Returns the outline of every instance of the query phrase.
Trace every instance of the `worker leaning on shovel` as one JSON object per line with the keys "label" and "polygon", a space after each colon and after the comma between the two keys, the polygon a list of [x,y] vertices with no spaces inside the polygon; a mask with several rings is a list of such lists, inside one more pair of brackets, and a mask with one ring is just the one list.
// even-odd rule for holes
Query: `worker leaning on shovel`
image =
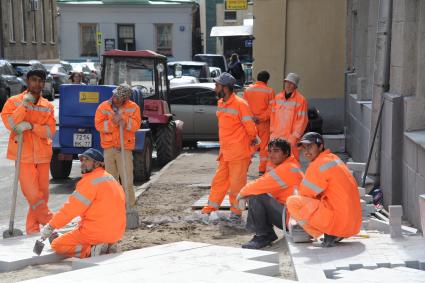
{"label": "worker leaning on shovel", "polygon": [[[95,149],[89,149],[80,155],[82,179],[76,184],[76,189],[59,211],[54,215],[52,219],[41,231],[41,238],[43,241],[48,238],[52,240],[51,247],[56,253],[71,257],[85,258],[115,251],[115,243],[122,238],[125,231],[126,223],[125,194],[123,189],[113,176],[106,172],[104,168],[104,158],[101,152]],[[54,230],[64,226],[77,216],[80,216],[81,220],[75,229],[58,237]]]}
{"label": "worker leaning on shovel", "polygon": [[[11,97],[5,104],[1,114],[2,119],[7,129],[11,131],[8,145],[7,158],[20,163],[20,169],[19,180],[23,194],[27,200],[29,207],[26,222],[26,234],[38,233],[40,230],[40,224],[45,225],[51,219],[52,214],[48,207],[49,191],[49,171],[52,154],[52,138],[55,133],[56,122],[54,116],[54,106],[44,98],[42,96],[42,92],[46,78],[46,71],[38,69],[32,69],[27,74],[27,81],[28,89],[22,93]],[[23,134],[23,140],[21,160],[17,160],[18,143],[17,138],[19,134]]]}
{"label": "worker leaning on shovel", "polygon": [[[141,115],[139,105],[129,100],[132,94],[132,90],[130,86],[124,84],[117,87],[113,92],[112,98],[100,104],[96,111],[95,118],[95,127],[100,133],[101,145],[104,150],[105,162],[106,171],[112,175],[118,182],[121,178],[121,183],[124,187],[124,174],[127,174],[127,184],[128,200],[130,207],[134,207],[136,200],[133,185],[133,156],[132,151],[135,147],[135,132],[140,128],[141,122]],[[120,137],[120,127],[123,127],[123,131],[125,164],[122,164]]]}

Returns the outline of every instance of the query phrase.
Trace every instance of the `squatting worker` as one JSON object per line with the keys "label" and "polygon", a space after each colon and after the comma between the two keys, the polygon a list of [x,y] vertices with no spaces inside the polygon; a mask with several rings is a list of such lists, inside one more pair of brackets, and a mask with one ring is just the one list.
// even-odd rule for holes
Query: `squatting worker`
{"label": "squatting worker", "polygon": [[[126,223],[125,196],[123,189],[113,176],[106,172],[104,168],[104,159],[102,153],[95,149],[89,149],[80,155],[82,178],[77,184],[74,192],[46,226],[43,227],[41,234],[41,239],[55,238],[51,244],[52,249],[57,253],[70,257],[84,258],[110,252],[115,246],[114,244],[121,239],[125,231]],[[81,220],[75,229],[58,237],[57,233],[53,234],[54,230],[64,226],[77,216],[80,216]]]}
{"label": "squatting worker", "polygon": [[260,175],[265,174],[268,158],[267,147],[270,137],[270,117],[272,104],[275,94],[273,89],[267,86],[270,75],[267,71],[260,71],[257,76],[257,82],[246,89],[243,98],[247,101],[252,112],[254,121],[256,125],[261,142],[260,145],[260,161],[258,170]]}
{"label": "squatting worker", "polygon": [[292,151],[295,158],[299,160],[299,153],[297,147],[297,143],[304,132],[308,123],[308,105],[306,100],[298,90],[299,82],[299,76],[294,73],[289,73],[284,81],[284,90],[276,96],[272,106],[272,111],[270,121],[270,139],[279,138],[287,140],[291,145]]}
{"label": "squatting worker", "polygon": [[324,141],[320,134],[313,132],[309,132],[304,135],[298,144],[304,151],[304,155],[310,162],[303,180],[299,189],[299,195],[290,196],[287,200],[287,206],[290,214],[307,233],[316,238],[325,233],[324,242],[321,244],[326,247],[332,246],[343,238],[349,237],[355,235],[359,232],[362,220],[360,202],[360,198],[356,181],[346,166],[336,155],[332,154],[330,150],[324,148]]}
{"label": "squatting worker", "polygon": [[202,209],[202,213],[209,214],[213,211],[218,210],[228,190],[231,207],[230,221],[237,223],[241,221],[241,212],[238,207],[236,198],[241,188],[246,184],[247,178],[247,172],[251,159],[252,151],[252,146],[258,144],[257,131],[252,117],[252,113],[246,101],[236,95],[233,91],[234,85],[236,81],[234,77],[228,73],[222,73],[219,77],[214,79],[216,83],[215,91],[219,98],[217,110],[216,114],[218,118],[219,136],[220,150],[218,158],[219,164],[211,185],[211,189],[207,205]]}
{"label": "squatting worker", "polygon": [[10,97],[5,104],[1,114],[2,119],[7,129],[11,131],[8,145],[7,158],[11,160],[16,160],[18,148],[17,136],[23,133],[23,141],[22,154],[20,162],[20,173],[19,180],[23,194],[28,202],[29,206],[26,222],[26,234],[37,233],[40,231],[40,224],[45,225],[51,219],[52,214],[48,207],[49,191],[49,172],[52,153],[52,138],[55,133],[56,123],[54,116],[54,106],[44,98],[42,96],[42,91],[44,87],[47,73],[43,70],[37,69],[32,69],[27,74],[27,83],[28,89],[22,93],[15,96]]}
{"label": "squatting worker", "polygon": [[240,199],[247,198],[249,202],[249,208],[246,229],[255,233],[254,237],[247,243],[241,246],[242,248],[259,249],[271,244],[277,237],[273,228],[275,226],[281,229],[286,229],[286,211],[285,207],[286,199],[293,194],[294,190],[297,190],[303,178],[303,174],[301,170],[298,162],[291,154],[291,148],[289,143],[282,139],[272,139],[268,145],[270,162],[276,167],[259,178],[249,183],[242,188],[238,196],[238,200]]}
{"label": "squatting worker", "polygon": [[105,164],[106,171],[115,177],[116,181],[121,179],[121,184],[123,184],[123,179],[124,173],[121,154],[120,126],[124,127],[124,139],[125,165],[127,177],[127,183],[128,201],[130,206],[134,206],[136,201],[133,185],[133,155],[132,151],[135,147],[135,134],[141,125],[141,114],[139,106],[130,100],[132,94],[132,90],[130,86],[124,84],[117,87],[113,92],[111,99],[105,101],[98,106],[95,115],[95,127],[100,133],[101,145],[104,150]]}

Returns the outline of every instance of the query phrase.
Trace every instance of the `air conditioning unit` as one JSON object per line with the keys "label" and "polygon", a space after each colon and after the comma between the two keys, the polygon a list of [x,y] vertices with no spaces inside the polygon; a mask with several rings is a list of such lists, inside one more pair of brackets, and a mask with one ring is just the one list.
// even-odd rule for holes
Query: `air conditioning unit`
{"label": "air conditioning unit", "polygon": [[34,11],[38,11],[40,9],[40,5],[39,0],[30,0],[31,6],[31,10]]}

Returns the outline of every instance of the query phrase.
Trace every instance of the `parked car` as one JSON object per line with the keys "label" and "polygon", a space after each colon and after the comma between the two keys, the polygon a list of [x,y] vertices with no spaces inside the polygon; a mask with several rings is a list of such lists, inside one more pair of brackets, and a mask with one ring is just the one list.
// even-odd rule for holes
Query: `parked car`
{"label": "parked car", "polygon": [[185,76],[191,76],[197,78],[201,83],[206,82],[212,82],[212,78],[210,74],[209,68],[207,63],[202,62],[188,61],[173,61],[175,62],[171,62],[167,63],[168,69],[168,76],[174,76],[174,66],[177,65],[181,65],[182,69],[182,75]]}
{"label": "parked car", "polygon": [[2,109],[5,103],[10,96],[16,95],[20,93],[26,89],[25,81],[17,76],[16,71],[10,63],[6,60],[0,60],[0,110]]}
{"label": "parked car", "polygon": [[207,63],[209,67],[216,67],[221,69],[221,72],[227,72],[228,67],[227,64],[226,58],[222,55],[218,54],[197,54],[193,56],[193,61],[205,62]]}
{"label": "parked car", "polygon": [[86,84],[97,84],[98,80],[98,76],[97,73],[93,73],[89,66],[84,62],[85,63],[80,63],[71,63],[72,67],[73,67],[73,71],[79,72],[83,73],[83,82]]}
{"label": "parked car", "polygon": [[72,64],[67,61],[60,61],[60,63],[67,73],[69,76],[72,72],[73,70]]}
{"label": "parked car", "polygon": [[65,84],[69,83],[68,78],[69,80],[69,76],[67,72],[61,64],[46,64],[45,66],[48,71],[52,77],[53,79],[53,87],[55,91],[55,93],[59,93],[60,85]]}
{"label": "parked car", "polygon": [[53,85],[53,79],[51,75],[40,61],[36,60],[32,60],[28,61],[24,60],[19,60],[21,61],[15,60],[17,61],[11,61],[11,65],[15,68],[17,76],[21,77],[24,80],[25,90],[27,87],[26,81],[25,81],[27,73],[32,69],[41,69],[47,72],[48,73],[43,91],[42,90],[43,97],[47,98],[49,101],[53,101],[55,97],[55,91]]}
{"label": "parked car", "polygon": [[101,66],[99,63],[95,62],[85,62],[85,65],[91,70],[91,74],[89,84],[98,84],[101,74]]}

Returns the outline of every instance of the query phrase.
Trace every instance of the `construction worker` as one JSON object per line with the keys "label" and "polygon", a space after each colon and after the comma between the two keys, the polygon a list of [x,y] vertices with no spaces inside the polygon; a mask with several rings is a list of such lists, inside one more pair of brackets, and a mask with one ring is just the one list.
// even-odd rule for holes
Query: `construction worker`
{"label": "construction worker", "polygon": [[254,237],[247,243],[242,245],[242,248],[255,249],[260,249],[270,244],[278,238],[272,226],[276,226],[281,229],[286,229],[286,221],[284,222],[286,215],[285,203],[288,196],[292,195],[303,179],[303,175],[298,162],[291,154],[291,149],[290,145],[287,141],[278,138],[270,141],[268,148],[270,159],[275,168],[242,188],[238,196],[238,200],[247,198],[249,202],[249,206],[246,229],[255,233]]}
{"label": "construction worker", "polygon": [[272,103],[274,98],[275,94],[273,89],[267,86],[267,83],[271,75],[266,71],[260,71],[257,76],[257,82],[246,89],[243,98],[247,101],[254,116],[253,118],[256,125],[261,142],[260,145],[260,153],[259,174],[261,175],[265,173],[267,164],[268,157],[267,150],[267,145],[269,141],[270,137],[270,116]]}
{"label": "construction worker", "polygon": [[287,140],[291,145],[293,155],[299,160],[299,153],[297,147],[297,143],[304,132],[308,123],[308,107],[306,99],[301,94],[298,90],[299,82],[299,76],[294,73],[289,73],[284,81],[284,90],[276,96],[272,106],[272,110],[270,120],[270,139],[279,138]]}
{"label": "construction worker", "polygon": [[241,188],[246,184],[248,167],[251,161],[251,156],[253,152],[253,146],[260,144],[252,114],[246,101],[236,95],[233,91],[236,80],[233,76],[228,73],[222,73],[219,77],[214,79],[216,83],[215,91],[219,99],[216,114],[218,118],[219,136],[220,150],[218,158],[219,164],[215,175],[212,181],[210,194],[208,199],[208,203],[202,210],[202,214],[209,214],[214,211],[218,210],[227,192],[229,191],[229,198],[231,205],[231,214],[229,220],[235,224],[239,224],[241,220],[241,212],[238,207],[236,198]]}
{"label": "construction worker", "polygon": [[[100,133],[101,145],[104,150],[105,162],[105,167],[107,172],[114,176],[117,181],[121,180],[121,185],[125,174],[127,174],[127,183],[128,201],[130,206],[135,206],[136,200],[133,185],[133,156],[132,151],[135,147],[135,132],[140,128],[141,122],[141,114],[139,106],[130,100],[132,94],[132,90],[130,86],[124,84],[117,87],[113,92],[111,99],[105,101],[98,106],[95,115],[95,127]],[[124,173],[121,154],[120,129],[121,125],[124,130],[124,137],[125,167],[128,172]]]}
{"label": "construction worker", "polygon": [[[42,240],[49,239],[53,239],[51,246],[56,253],[71,257],[85,258],[91,256],[107,253],[116,247],[115,243],[122,238],[125,231],[126,223],[125,196],[123,189],[113,176],[106,172],[104,168],[104,159],[102,153],[95,149],[89,149],[80,155],[82,179],[76,184],[76,189],[59,211],[55,214],[49,223],[42,228],[41,235]],[[54,230],[64,226],[77,216],[80,216],[81,220],[75,229],[58,237]]]}
{"label": "construction worker", "polygon": [[[32,69],[27,74],[27,83],[28,89],[22,93],[15,96],[11,96],[5,104],[1,114],[2,119],[7,129],[11,131],[7,153],[7,158],[20,164],[20,169],[19,180],[23,194],[29,205],[26,222],[26,234],[39,233],[41,225],[48,223],[52,216],[52,212],[48,209],[49,189],[49,175],[50,163],[52,155],[52,138],[55,133],[56,123],[54,116],[54,106],[44,98],[42,97],[42,93],[47,75],[45,71],[40,69]],[[23,139],[21,160],[17,160],[18,143],[17,136],[23,134]]]}
{"label": "construction worker", "polygon": [[318,238],[320,235],[325,234],[324,240],[321,244],[325,247],[332,246],[343,238],[353,236],[359,232],[362,220],[360,202],[360,198],[356,181],[346,166],[336,155],[332,154],[330,150],[324,148],[324,141],[320,134],[313,132],[309,132],[302,137],[298,144],[304,151],[304,155],[310,162],[303,180],[299,189],[299,195],[290,196],[287,200],[287,206],[290,214],[306,232],[314,238]]}

